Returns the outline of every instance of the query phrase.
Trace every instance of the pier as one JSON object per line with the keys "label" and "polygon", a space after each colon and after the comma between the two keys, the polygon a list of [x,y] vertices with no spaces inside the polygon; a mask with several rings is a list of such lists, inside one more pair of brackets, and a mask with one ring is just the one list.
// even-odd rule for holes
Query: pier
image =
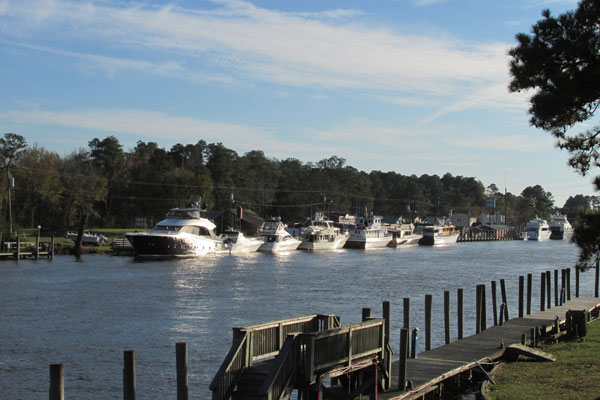
{"label": "pier", "polygon": [[40,235],[36,236],[35,242],[23,241],[18,235],[15,241],[3,241],[0,247],[0,259],[14,259],[18,260],[27,258],[36,259],[43,257],[53,260],[55,247],[54,242],[54,237],[51,237],[50,242],[44,242],[40,241]]}

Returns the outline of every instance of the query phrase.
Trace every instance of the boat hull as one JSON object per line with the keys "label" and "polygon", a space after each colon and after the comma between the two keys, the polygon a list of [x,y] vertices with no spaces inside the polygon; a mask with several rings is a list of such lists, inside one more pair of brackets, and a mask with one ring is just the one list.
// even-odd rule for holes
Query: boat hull
{"label": "boat hull", "polygon": [[348,237],[344,235],[340,235],[331,240],[311,241],[303,240],[297,249],[302,250],[316,251],[325,250],[334,250],[343,248],[347,241]]}
{"label": "boat hull", "polygon": [[264,244],[264,241],[259,239],[254,239],[254,240],[241,243],[234,243],[229,245],[229,254],[235,255],[236,254],[245,254],[255,252]]}
{"label": "boat hull", "polygon": [[438,246],[456,244],[458,240],[458,232],[448,235],[438,235],[440,236],[424,235],[419,241],[419,245],[432,246]]}
{"label": "boat hull", "polygon": [[398,237],[394,238],[389,242],[388,247],[405,247],[418,245],[420,240],[422,239],[423,235],[416,234],[414,235],[409,235],[402,237]]}
{"label": "boat hull", "polygon": [[301,243],[299,240],[293,239],[277,242],[266,242],[261,245],[258,250],[260,252],[274,253],[294,251],[298,248]]}
{"label": "boat hull", "polygon": [[363,249],[382,248],[386,248],[392,239],[391,235],[386,237],[372,238],[354,238],[350,237],[345,243],[344,248],[357,249]]}
{"label": "boat hull", "polygon": [[221,242],[210,238],[202,237],[193,237],[193,235],[160,235],[143,232],[142,233],[126,234],[126,236],[134,248],[138,256],[181,257],[193,257],[202,256],[210,254],[216,254],[223,250]]}

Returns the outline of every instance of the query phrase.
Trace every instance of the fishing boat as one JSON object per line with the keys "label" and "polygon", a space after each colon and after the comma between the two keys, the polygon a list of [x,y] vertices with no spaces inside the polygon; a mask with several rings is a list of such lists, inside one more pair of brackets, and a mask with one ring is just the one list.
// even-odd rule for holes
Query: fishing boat
{"label": "fishing boat", "polygon": [[333,250],[342,248],[348,239],[348,233],[343,233],[340,228],[334,226],[332,221],[325,219],[323,215],[317,214],[314,218],[310,220],[310,224],[302,230],[302,242],[297,249],[306,250]]}
{"label": "fishing boat", "polygon": [[396,229],[392,231],[393,238],[388,244],[389,247],[405,247],[409,246],[418,245],[423,235],[422,233],[415,231],[415,227],[412,223],[408,224],[402,223]]}
{"label": "fishing boat", "polygon": [[226,250],[222,239],[214,233],[215,226],[213,222],[203,216],[206,211],[193,204],[186,208],[172,208],[167,214],[166,219],[159,221],[150,231],[125,233],[126,238],[130,241],[138,256],[144,256],[193,257],[221,253]]}
{"label": "fishing boat", "polygon": [[574,231],[572,226],[565,215],[556,214],[552,216],[548,224],[551,232],[550,239],[555,240],[571,240]]}
{"label": "fishing boat", "polygon": [[419,241],[419,245],[425,245],[432,246],[457,244],[459,232],[454,225],[447,221],[442,221],[437,224],[423,226],[423,237]]}
{"label": "fishing boat", "polygon": [[527,234],[527,240],[533,240],[542,241],[550,239],[551,232],[550,228],[546,220],[537,217],[527,222],[525,227]]}
{"label": "fishing boat", "polygon": [[286,229],[286,225],[282,223],[280,219],[270,219],[264,221],[264,222],[259,230],[259,236],[263,238],[264,242],[258,249],[259,252],[270,252],[274,253],[279,252],[286,252],[296,250],[302,242],[294,238]]}
{"label": "fishing boat", "polygon": [[349,229],[349,237],[344,246],[346,248],[368,249],[373,248],[382,248],[387,246],[393,238],[392,232],[382,225],[382,218],[379,216],[369,215],[371,216],[359,217],[357,218],[355,226]]}
{"label": "fishing boat", "polygon": [[224,237],[225,250],[230,254],[243,254],[247,253],[256,252],[264,244],[264,240],[261,238],[253,237],[249,237],[245,236],[242,232],[231,230],[223,232],[222,237]]}

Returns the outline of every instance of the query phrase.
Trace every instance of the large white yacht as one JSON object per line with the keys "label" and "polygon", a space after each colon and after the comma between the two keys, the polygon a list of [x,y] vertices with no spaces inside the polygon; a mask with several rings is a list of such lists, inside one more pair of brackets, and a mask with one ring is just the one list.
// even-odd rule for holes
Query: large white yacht
{"label": "large white yacht", "polygon": [[527,240],[536,240],[541,241],[549,239],[551,233],[550,228],[546,220],[537,217],[527,222],[525,227],[527,234]]}
{"label": "large white yacht", "polygon": [[551,232],[550,239],[557,240],[571,240],[574,231],[572,226],[565,215],[556,214],[552,216],[548,224]]}
{"label": "large white yacht", "polygon": [[286,226],[278,219],[265,220],[259,231],[259,236],[263,238],[264,242],[258,249],[259,252],[283,252],[296,250],[302,241],[296,239],[286,230]]}
{"label": "large white yacht", "polygon": [[349,233],[342,233],[340,228],[334,226],[333,221],[325,219],[322,214],[317,214],[310,222],[309,226],[303,229],[302,234],[302,242],[298,248],[302,250],[333,250],[342,248],[347,241],[349,236]]}
{"label": "large white yacht", "polygon": [[369,215],[371,216],[359,217],[356,220],[356,224],[353,228],[349,229],[349,237],[344,246],[346,248],[356,248],[360,249],[379,248],[386,247],[393,238],[392,234],[382,223],[382,218],[379,216]]}
{"label": "large white yacht", "polygon": [[134,248],[138,256],[163,256],[186,257],[201,256],[209,254],[216,254],[224,251],[224,244],[222,239],[216,236],[214,232],[215,226],[211,221],[201,216],[204,210],[192,204],[189,208],[173,208],[167,214],[167,218],[157,223],[151,230],[143,232],[130,232],[125,235]]}

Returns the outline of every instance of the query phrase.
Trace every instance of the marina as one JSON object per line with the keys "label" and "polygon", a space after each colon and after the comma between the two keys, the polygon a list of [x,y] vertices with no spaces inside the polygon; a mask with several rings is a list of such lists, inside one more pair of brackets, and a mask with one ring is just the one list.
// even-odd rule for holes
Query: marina
{"label": "marina", "polygon": [[[424,295],[430,293],[433,301],[432,349],[444,345],[443,292],[464,288],[464,336],[475,334],[475,287],[481,283],[505,279],[508,305],[513,315],[518,308],[518,276],[533,273],[533,299],[539,299],[540,273],[552,268],[573,266],[577,258],[577,246],[565,241],[490,241],[449,246],[390,248],[373,251],[340,250],[316,253],[299,251],[276,254],[251,253],[240,257],[213,256],[159,261],[137,261],[133,258],[86,254],[79,262],[73,257],[58,256],[52,261],[4,262],[0,295],[2,303],[0,333],[4,339],[0,376],[6,391],[18,398],[47,398],[48,364],[61,362],[65,367],[65,390],[69,397],[85,398],[122,398],[122,376],[123,350],[135,349],[138,394],[140,398],[175,397],[174,344],[187,341],[189,348],[189,380],[190,398],[210,398],[209,386],[232,342],[232,327],[246,326],[315,313],[336,313],[344,325],[362,323],[361,307],[379,310],[384,300],[391,304],[391,344],[399,343],[404,298],[411,298],[411,325],[425,331]],[[593,270],[581,275],[581,296],[592,295]],[[539,302],[533,301],[532,312],[539,312]],[[494,323],[490,311],[487,317],[489,327]],[[452,341],[457,340],[453,328]]]}

